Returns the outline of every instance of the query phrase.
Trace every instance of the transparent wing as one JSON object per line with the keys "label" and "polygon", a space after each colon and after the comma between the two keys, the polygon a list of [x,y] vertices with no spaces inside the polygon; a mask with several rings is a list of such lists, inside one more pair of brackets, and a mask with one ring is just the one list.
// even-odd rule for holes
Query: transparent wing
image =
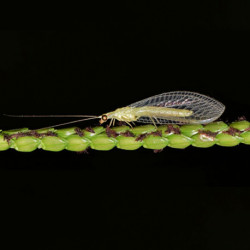
{"label": "transparent wing", "polygon": [[[129,107],[136,107],[151,106],[171,108],[180,109],[184,109],[193,111],[193,114],[191,116],[180,118],[182,117],[170,117],[165,119],[161,118],[154,117],[155,123],[160,124],[174,123],[179,124],[191,123],[192,124],[203,124],[211,122],[219,118],[225,110],[225,106],[220,102],[208,96],[193,92],[185,91],[172,91],[174,92],[169,92],[158,95],[153,96],[129,105]],[[136,121],[144,123],[152,123],[152,118],[148,117],[141,117]]]}

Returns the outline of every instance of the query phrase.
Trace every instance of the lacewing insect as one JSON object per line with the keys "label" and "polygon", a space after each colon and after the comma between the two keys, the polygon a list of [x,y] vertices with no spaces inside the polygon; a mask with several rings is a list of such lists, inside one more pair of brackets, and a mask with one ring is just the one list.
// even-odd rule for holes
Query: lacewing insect
{"label": "lacewing insect", "polygon": [[205,124],[216,120],[221,116],[225,109],[224,105],[218,101],[208,96],[193,92],[185,91],[173,91],[150,97],[127,106],[104,114],[99,116],[77,115],[9,115],[7,116],[22,117],[85,117],[85,118],[55,125],[50,127],[55,127],[74,123],[92,119],[100,119],[100,124],[101,124],[110,120],[110,125],[114,124],[116,120],[127,123],[130,127],[132,122],[149,123],[161,125],[164,124]]}

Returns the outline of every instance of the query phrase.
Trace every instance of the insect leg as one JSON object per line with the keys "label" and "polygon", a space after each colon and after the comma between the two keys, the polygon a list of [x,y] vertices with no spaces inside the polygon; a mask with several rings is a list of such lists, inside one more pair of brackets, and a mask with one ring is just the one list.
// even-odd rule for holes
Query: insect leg
{"label": "insect leg", "polygon": [[151,116],[149,116],[156,129],[157,129],[157,127],[155,123],[155,122]]}
{"label": "insect leg", "polygon": [[125,121],[130,127],[130,128],[134,128],[132,126],[129,122]]}
{"label": "insect leg", "polygon": [[152,118],[155,119],[158,124],[161,124],[161,122],[155,117]]}
{"label": "insect leg", "polygon": [[109,127],[111,127],[113,119],[112,117],[109,124]]}

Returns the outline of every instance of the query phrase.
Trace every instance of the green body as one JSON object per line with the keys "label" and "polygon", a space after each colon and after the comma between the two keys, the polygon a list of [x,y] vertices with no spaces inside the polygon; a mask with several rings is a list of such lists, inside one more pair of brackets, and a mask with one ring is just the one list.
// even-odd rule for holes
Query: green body
{"label": "green body", "polygon": [[116,147],[125,150],[135,150],[141,147],[154,150],[160,150],[166,147],[170,147],[179,149],[183,149],[191,145],[195,147],[206,148],[216,145],[228,147],[236,146],[241,143],[250,145],[250,127],[248,121],[238,121],[228,125],[222,122],[215,122],[203,126],[199,124],[192,124],[180,126],[176,125],[164,125],[157,127],[150,125],[139,126],[132,128],[125,126],[121,126],[112,128],[96,127],[92,129],[87,128],[85,129],[74,128],[41,130],[34,131],[26,128],[7,131],[1,131],[0,136],[0,151],[4,151],[11,148],[21,152],[31,152],[37,149],[41,149],[56,152],[61,151],[65,149],[70,151],[79,152],[85,151],[89,148],[96,150],[108,151]]}
{"label": "green body", "polygon": [[108,118],[109,119],[113,119],[113,118],[119,121],[129,122],[136,121],[141,117],[161,118],[166,119],[170,117],[184,117],[191,116],[193,112],[189,110],[162,107],[150,106],[146,106],[142,107],[126,107],[117,109],[114,111],[106,114]]}

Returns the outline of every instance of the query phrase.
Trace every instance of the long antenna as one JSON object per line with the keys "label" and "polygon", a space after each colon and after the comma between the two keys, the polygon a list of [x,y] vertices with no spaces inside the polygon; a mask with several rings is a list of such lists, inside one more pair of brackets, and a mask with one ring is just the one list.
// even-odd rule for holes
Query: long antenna
{"label": "long antenna", "polygon": [[[38,128],[41,129],[45,129],[57,127],[61,126],[75,123],[88,120],[94,119],[98,119],[100,117],[95,116],[97,117],[92,117],[84,119],[75,120],[70,122],[62,123],[54,125],[48,127]],[[37,128],[36,130],[38,130]]]}
{"label": "long antenna", "polygon": [[71,124],[88,120],[96,119],[100,118],[100,116],[86,115],[21,115],[7,114],[3,114],[4,116],[13,117],[25,118],[30,117],[46,118],[47,117],[65,117],[69,118],[72,117],[86,117],[85,119],[81,119],[68,122],[58,124],[51,126],[40,128],[38,129],[45,129],[57,127],[65,125]]}
{"label": "long antenna", "polygon": [[91,115],[23,115],[7,114],[3,114],[4,116],[13,117],[25,118],[28,117],[26,118],[31,117],[68,117],[66,118],[75,117],[90,117],[95,118],[93,117],[97,118],[97,116]]}

